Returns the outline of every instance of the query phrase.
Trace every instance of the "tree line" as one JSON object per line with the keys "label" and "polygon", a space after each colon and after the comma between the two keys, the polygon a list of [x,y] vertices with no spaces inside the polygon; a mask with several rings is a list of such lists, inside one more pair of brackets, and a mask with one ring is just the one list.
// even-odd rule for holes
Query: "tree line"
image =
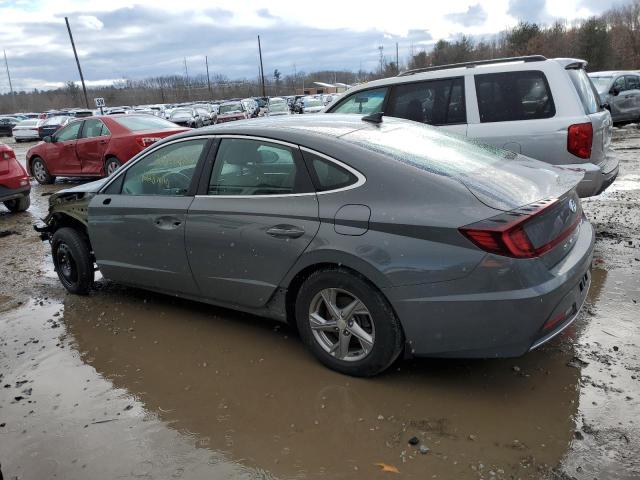
{"label": "tree line", "polygon": [[[474,39],[465,35],[453,40],[440,40],[429,50],[418,51],[407,59],[405,66],[409,69],[463,62],[533,54],[540,54],[549,58],[558,57],[582,58],[588,61],[590,71],[640,69],[640,0],[635,0],[627,5],[613,8],[602,15],[571,23],[559,20],[549,25],[521,21],[514,27],[489,38]],[[215,75],[209,79],[203,74],[187,78],[179,75],[151,77],[139,80],[124,79],[108,86],[89,88],[88,98],[103,97],[108,106],[137,105],[240,98],[262,95],[260,78],[230,80],[224,75]],[[265,78],[265,93],[270,96],[292,94],[318,82],[351,84],[396,75],[400,66],[386,60],[381,51],[379,66],[375,71],[333,71],[297,72],[293,75],[284,75],[277,69]],[[74,82],[68,81],[64,87],[52,90],[18,91],[12,97],[9,93],[0,95],[0,113],[42,111],[67,107],[85,107],[82,89]]]}

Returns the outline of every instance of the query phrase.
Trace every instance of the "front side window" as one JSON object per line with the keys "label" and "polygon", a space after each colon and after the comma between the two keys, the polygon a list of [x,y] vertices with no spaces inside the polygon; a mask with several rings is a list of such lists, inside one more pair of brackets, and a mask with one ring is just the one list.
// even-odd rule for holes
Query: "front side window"
{"label": "front side window", "polygon": [[476,90],[480,115],[481,123],[540,119],[549,118],[555,116],[555,106],[545,75],[540,71],[522,71],[475,75]]}
{"label": "front side window", "polygon": [[196,166],[207,144],[208,139],[194,139],[170,144],[159,148],[148,154],[125,172],[121,193],[125,195],[180,196],[186,196],[192,181]]}
{"label": "front side window", "polygon": [[433,125],[444,125],[466,123],[466,112],[464,94],[464,78],[455,78],[405,84],[395,86],[392,91],[386,113],[390,116],[402,118]]}
{"label": "front side window", "polygon": [[82,122],[78,121],[68,125],[59,131],[56,135],[56,141],[61,142],[73,140],[77,140],[80,129]]}
{"label": "front side window", "polygon": [[625,81],[623,76],[621,76],[615,79],[612,89],[616,89],[620,92],[621,92],[627,89],[626,88]]}
{"label": "front side window", "polygon": [[357,114],[368,115],[382,111],[384,100],[388,90],[387,88],[378,88],[380,89],[375,89],[357,92],[345,98],[329,111],[330,113]]}
{"label": "front side window", "polygon": [[85,121],[82,131],[81,138],[95,138],[103,136],[108,136],[110,133],[107,128],[102,121],[95,119],[91,119]]}
{"label": "front side window", "polygon": [[626,79],[626,84],[627,90],[633,90],[640,89],[640,77],[633,75],[629,75],[625,77]]}
{"label": "front side window", "polygon": [[291,147],[259,140],[225,138],[221,140],[208,188],[208,195],[234,195],[238,196],[279,195],[297,193],[303,193],[311,190],[308,177],[304,169],[299,167],[295,159],[295,152]]}

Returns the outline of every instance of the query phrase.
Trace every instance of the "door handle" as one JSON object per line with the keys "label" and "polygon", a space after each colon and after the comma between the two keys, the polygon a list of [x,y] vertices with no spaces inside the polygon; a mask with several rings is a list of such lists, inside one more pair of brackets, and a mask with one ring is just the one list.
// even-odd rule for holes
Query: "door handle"
{"label": "door handle", "polygon": [[111,202],[111,198],[108,198],[104,199],[102,203],[104,204],[102,205],[109,205]]}
{"label": "door handle", "polygon": [[154,223],[157,228],[164,230],[171,230],[176,229],[180,227],[182,223],[182,221],[176,217],[168,216],[162,216],[154,219]]}
{"label": "door handle", "polygon": [[99,143],[102,144],[107,144],[107,141],[105,140],[100,140]]}
{"label": "door handle", "polygon": [[267,234],[276,238],[297,238],[301,237],[305,233],[304,229],[291,225],[277,225],[270,228],[266,231]]}

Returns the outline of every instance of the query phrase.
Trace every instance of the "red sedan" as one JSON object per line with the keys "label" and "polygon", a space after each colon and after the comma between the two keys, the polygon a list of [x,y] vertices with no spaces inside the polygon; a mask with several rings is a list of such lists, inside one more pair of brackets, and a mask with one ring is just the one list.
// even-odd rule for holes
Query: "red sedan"
{"label": "red sedan", "polygon": [[163,119],[150,115],[115,115],[111,116],[97,116],[79,119],[71,122],[40,143],[31,148],[27,153],[27,170],[41,184],[54,183],[56,176],[69,177],[100,177],[109,175],[121,165],[150,145],[160,139],[171,135],[189,130]]}
{"label": "red sedan", "polygon": [[0,200],[10,211],[15,212],[23,211],[29,208],[30,204],[30,185],[28,176],[21,164],[16,159],[15,153],[11,148],[4,144],[0,143]]}

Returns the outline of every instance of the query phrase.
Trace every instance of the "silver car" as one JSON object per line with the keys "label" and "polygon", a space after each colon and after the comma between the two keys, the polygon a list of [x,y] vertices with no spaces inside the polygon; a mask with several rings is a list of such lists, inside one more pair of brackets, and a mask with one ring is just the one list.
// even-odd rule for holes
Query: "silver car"
{"label": "silver car", "polygon": [[595,87],[599,95],[601,103],[607,106],[611,113],[614,124],[621,124],[640,121],[640,76],[637,72],[629,71],[604,71],[589,73],[589,76]]}
{"label": "silver car", "polygon": [[410,70],[395,77],[369,82],[350,89],[341,99],[327,107],[327,113],[346,113],[369,114],[378,112],[431,125],[552,164],[586,172],[578,189],[580,197],[597,195],[606,189],[615,179],[618,173],[618,161],[610,149],[612,120],[608,111],[601,107],[601,102],[585,71],[587,61],[567,58],[549,59],[539,55],[472,62]]}
{"label": "silver car", "polygon": [[583,175],[512,153],[479,145],[424,125],[397,119],[361,118],[348,115],[304,115],[232,123],[191,131],[161,140],[124,165],[111,177],[51,195],[46,225],[38,229],[51,243],[53,262],[61,282],[71,293],[88,293],[93,281],[94,262],[106,278],[126,284],[290,322],[316,357],[329,367],[350,375],[377,375],[401,356],[478,357],[520,356],[555,336],[574,320],[588,293],[595,232],[583,214],[575,188]]}

